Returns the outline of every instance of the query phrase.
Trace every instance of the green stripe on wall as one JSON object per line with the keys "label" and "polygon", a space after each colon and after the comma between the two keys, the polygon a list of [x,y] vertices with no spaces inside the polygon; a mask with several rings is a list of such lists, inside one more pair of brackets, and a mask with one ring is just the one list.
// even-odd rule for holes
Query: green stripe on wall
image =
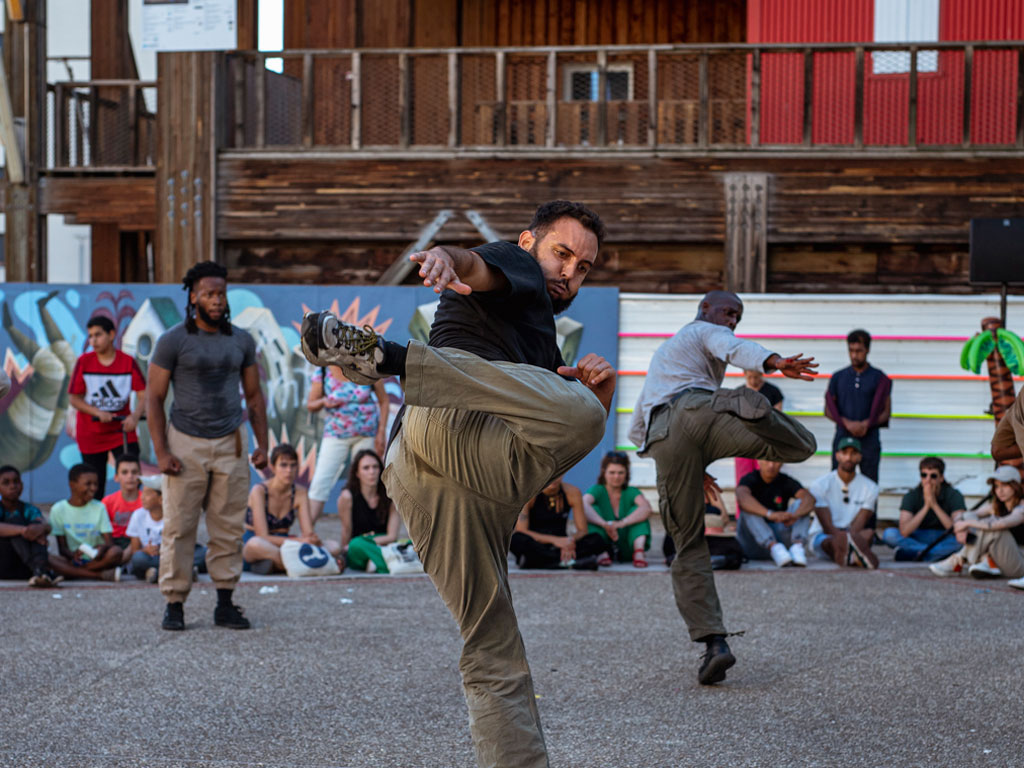
{"label": "green stripe on wall", "polygon": [[[958,458],[991,460],[991,455],[988,453],[955,453],[941,452],[940,456],[944,458]],[[914,458],[928,456],[937,454],[924,452],[892,452],[882,451],[881,456],[887,458]],[[632,445],[624,445],[622,446],[616,446],[616,450],[627,451],[635,451],[639,449]],[[831,450],[817,450],[814,455],[821,456],[831,456]]]}
{"label": "green stripe on wall", "polygon": [[[890,418],[907,419],[959,420],[992,420],[992,416],[987,414],[927,414],[905,413],[893,413]],[[796,417],[824,417],[824,412],[800,411],[785,411],[785,414]],[[626,414],[633,413],[633,408],[620,407],[615,410],[618,413]]]}

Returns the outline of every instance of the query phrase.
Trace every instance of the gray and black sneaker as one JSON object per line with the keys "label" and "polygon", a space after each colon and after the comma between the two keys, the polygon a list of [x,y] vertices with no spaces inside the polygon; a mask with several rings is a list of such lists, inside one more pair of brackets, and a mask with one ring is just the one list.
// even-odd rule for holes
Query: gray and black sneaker
{"label": "gray and black sneaker", "polygon": [[370,385],[386,376],[379,372],[377,366],[382,362],[384,355],[382,340],[369,324],[361,328],[341,322],[333,313],[325,311],[305,314],[301,329],[301,345],[304,356],[312,363],[319,366],[336,365],[342,369],[349,380],[356,384]]}

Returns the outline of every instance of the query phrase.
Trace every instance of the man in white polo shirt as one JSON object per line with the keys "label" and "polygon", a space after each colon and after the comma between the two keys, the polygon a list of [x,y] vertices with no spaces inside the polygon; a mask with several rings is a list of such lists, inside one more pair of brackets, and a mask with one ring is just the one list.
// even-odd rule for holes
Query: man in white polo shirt
{"label": "man in white polo shirt", "polygon": [[835,561],[839,566],[852,565],[873,569],[878,567],[878,557],[870,550],[876,524],[875,508],[878,496],[878,484],[857,471],[862,458],[861,443],[857,438],[848,436],[839,439],[836,452],[837,468],[812,483],[809,489],[815,498],[815,519],[809,534],[813,548],[820,558]]}

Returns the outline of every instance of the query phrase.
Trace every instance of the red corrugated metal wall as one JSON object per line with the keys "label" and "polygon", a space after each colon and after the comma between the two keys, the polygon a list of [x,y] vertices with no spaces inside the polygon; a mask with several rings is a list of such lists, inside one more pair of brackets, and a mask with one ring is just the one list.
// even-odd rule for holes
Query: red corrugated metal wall
{"label": "red corrugated metal wall", "polygon": [[[749,42],[790,43],[870,42],[873,36],[874,0],[748,0],[748,38]],[[1014,142],[1017,86],[1017,53],[979,50],[974,55],[972,99],[972,142],[979,144],[1002,144]],[[953,51],[940,53],[936,72],[919,72],[917,138],[920,144],[954,144],[962,142],[963,108],[963,53]],[[854,53],[836,52],[815,55],[812,138],[815,144],[851,144],[854,137]],[[801,143],[803,120],[803,55],[779,53],[762,56],[762,95],[760,135],[762,143]],[[1024,4],[1019,0],[940,0],[939,38],[944,41],[1024,40]],[[864,143],[870,145],[901,145],[908,144],[909,78],[907,74],[876,74],[874,61],[882,62],[883,53],[866,57],[864,88]]]}

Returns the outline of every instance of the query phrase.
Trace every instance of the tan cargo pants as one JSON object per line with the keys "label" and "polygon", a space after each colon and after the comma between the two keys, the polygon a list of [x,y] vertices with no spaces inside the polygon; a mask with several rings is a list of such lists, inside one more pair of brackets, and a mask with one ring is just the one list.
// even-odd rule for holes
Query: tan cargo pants
{"label": "tan cargo pants", "polygon": [[244,424],[233,433],[220,438],[204,439],[184,434],[168,424],[168,450],[181,461],[183,468],[177,476],[165,476],[163,499],[164,523],[160,553],[159,587],[167,602],[184,602],[191,588],[194,551],[200,513],[205,511],[209,540],[206,559],[208,571],[216,588],[234,589],[242,571],[242,539],[250,479],[246,447],[248,442]]}
{"label": "tan cargo pants", "polygon": [[[689,389],[673,402],[656,408],[650,420],[645,454],[655,458],[661,517],[666,530],[673,538],[678,552],[671,567],[673,589],[678,610],[686,623],[693,641],[714,634],[726,634],[704,531],[704,512],[703,479],[706,466],[720,458],[737,457],[785,462],[800,462],[812,455],[817,448],[814,436],[796,420],[772,408],[762,419],[746,420],[732,414],[715,412],[711,406],[715,392]],[[764,397],[752,390],[744,390],[754,397]],[[730,395],[734,390],[717,390]]]}
{"label": "tan cargo pants", "polygon": [[507,560],[512,532],[519,512],[550,480],[568,470],[596,446],[603,435],[607,416],[597,397],[579,382],[569,382],[553,373],[533,366],[483,360],[475,355],[455,349],[435,349],[413,341],[409,346],[404,384],[407,405],[401,429],[389,452],[383,481],[405,522],[425,570],[458,623],[464,643],[460,667],[478,764],[487,767],[544,768],[548,763],[532,682],[509,590]]}

